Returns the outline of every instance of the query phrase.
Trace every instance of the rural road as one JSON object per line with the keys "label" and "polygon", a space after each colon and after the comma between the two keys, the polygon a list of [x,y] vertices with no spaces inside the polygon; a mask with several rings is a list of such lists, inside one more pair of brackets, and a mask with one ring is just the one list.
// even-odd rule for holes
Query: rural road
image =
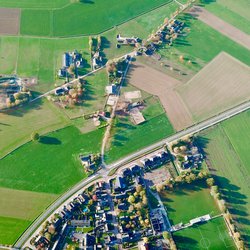
{"label": "rural road", "polygon": [[249,101],[242,104],[213,117],[202,122],[194,125],[160,141],[134,153],[112,164],[105,167],[105,169],[102,169],[92,176],[84,180],[75,186],[56,200],[44,213],[39,216],[17,241],[14,246],[16,248],[20,248],[24,245],[31,235],[57,208],[66,200],[76,193],[86,185],[95,179],[100,178],[107,175],[110,170],[120,167],[126,163],[131,162],[135,159],[144,154],[166,144],[177,140],[189,135],[191,135],[206,129],[221,122],[230,118],[246,110],[250,109],[250,101]]}

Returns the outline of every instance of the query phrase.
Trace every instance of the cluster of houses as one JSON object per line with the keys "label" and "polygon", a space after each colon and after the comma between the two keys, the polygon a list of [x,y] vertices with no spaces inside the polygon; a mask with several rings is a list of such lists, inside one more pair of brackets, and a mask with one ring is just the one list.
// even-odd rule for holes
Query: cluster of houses
{"label": "cluster of houses", "polygon": [[204,159],[204,157],[202,153],[200,153],[198,147],[193,146],[187,153],[188,154],[184,156],[184,160],[181,164],[181,166],[183,169],[187,169],[198,168],[201,166],[202,162]]}
{"label": "cluster of houses", "polygon": [[58,76],[61,77],[66,77],[66,78],[72,74],[72,72],[69,72],[69,69],[72,65],[75,69],[83,67],[84,63],[84,61],[81,53],[80,53],[76,50],[75,50],[71,52],[65,52],[62,57],[62,66],[58,71]]}
{"label": "cluster of houses", "polygon": [[9,108],[20,105],[21,104],[28,101],[31,95],[30,91],[25,87],[30,83],[23,79],[15,76],[3,76],[5,77],[0,77],[0,110],[2,109]]}
{"label": "cluster of houses", "polygon": [[136,44],[141,42],[141,40],[137,37],[131,36],[133,37],[124,37],[119,34],[116,36],[117,44],[117,48],[119,48],[121,44],[122,45],[130,45],[135,46]]}

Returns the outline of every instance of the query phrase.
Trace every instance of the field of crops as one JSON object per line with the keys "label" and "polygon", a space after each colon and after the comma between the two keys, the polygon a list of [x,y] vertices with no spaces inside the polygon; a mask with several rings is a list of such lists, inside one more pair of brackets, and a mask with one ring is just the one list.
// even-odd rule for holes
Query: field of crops
{"label": "field of crops", "polygon": [[[249,8],[249,4],[248,0],[238,0],[237,2],[233,0],[218,0],[216,1],[211,2],[208,4],[204,4],[205,8],[216,15],[244,32],[248,34],[250,34],[250,25],[249,27],[250,18],[248,8]],[[207,1],[200,1],[204,3]]]}
{"label": "field of crops", "polygon": [[221,186],[224,199],[229,203],[230,211],[235,219],[244,237],[246,242],[250,242],[250,199],[249,187],[250,165],[249,142],[250,138],[249,134],[250,128],[250,111],[241,114],[224,122],[220,125],[213,129],[208,131],[204,136],[207,139],[208,143],[206,147],[207,156],[216,176],[216,180],[220,188]]}

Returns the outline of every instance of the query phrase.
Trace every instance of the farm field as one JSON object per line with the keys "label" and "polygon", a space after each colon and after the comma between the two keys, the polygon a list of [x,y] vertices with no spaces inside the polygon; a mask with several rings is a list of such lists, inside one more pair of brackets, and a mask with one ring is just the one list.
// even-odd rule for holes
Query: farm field
{"label": "farm field", "polygon": [[78,156],[81,152],[83,154],[100,152],[101,143],[103,134],[103,130],[101,129],[85,134],[81,134],[79,130],[73,126],[71,126],[66,128],[50,133],[42,137],[40,142],[30,142],[21,147],[0,161],[0,174],[1,178],[0,183],[0,187],[38,192],[42,192],[50,194],[60,194],[66,191],[70,187],[78,182],[87,176],[80,163]]}
{"label": "farm field", "polygon": [[[135,2],[131,0],[126,1],[121,4],[117,5],[115,0],[110,0],[108,7],[105,1],[97,0],[92,4],[85,2],[78,2],[70,3],[58,8],[49,7],[44,9],[32,9],[27,8],[22,10],[21,23],[21,34],[41,36],[41,35],[48,36],[74,36],[94,34],[100,33],[104,31],[120,24],[143,13],[147,12],[162,5],[171,2],[171,0],[158,0],[154,1],[146,0],[140,0]],[[44,24],[44,32],[41,32],[41,24]],[[69,14],[74,13],[74,18]],[[33,23],[32,27],[30,27],[30,23]],[[99,15],[96,15],[97,11]]]}
{"label": "farm field", "polygon": [[178,19],[184,21],[187,26],[190,30],[187,36],[182,36],[176,39],[173,46],[174,47],[164,46],[159,51],[160,54],[170,59],[181,63],[179,59],[181,54],[184,58],[183,65],[188,65],[188,61],[190,60],[199,67],[201,68],[215,57],[221,52],[223,51],[238,59],[244,63],[250,66],[250,54],[248,50],[212,28],[201,21],[194,18],[189,14],[181,14]]}
{"label": "farm field", "polygon": [[[153,143],[158,141],[163,138],[174,133],[174,130],[167,117],[158,99],[152,97],[145,100],[146,108],[142,112],[146,120],[145,122],[137,126],[133,124],[130,120],[128,116],[117,116],[115,121],[115,125],[112,130],[112,135],[110,139],[110,143],[107,147],[105,156],[107,164],[113,162],[120,158],[125,156],[140,149]],[[125,88],[122,89],[125,91]]]}
{"label": "farm field", "polygon": [[102,70],[98,72],[97,72],[92,75],[85,78],[87,82],[84,86],[85,90],[84,101],[84,103],[75,107],[71,109],[62,109],[65,114],[72,119],[78,117],[89,114],[91,114],[99,110],[103,110],[106,102],[107,97],[106,95],[105,88],[108,84],[108,77],[107,73],[105,69]]}
{"label": "farm field", "polygon": [[191,15],[200,20],[214,29],[227,37],[232,40],[248,49],[250,49],[250,40],[249,35],[232,25],[228,23],[219,17],[215,15],[202,7],[196,6],[192,8],[191,8],[189,12]]}
{"label": "farm field", "polygon": [[188,185],[183,186],[172,192],[165,191],[160,193],[161,200],[166,208],[172,225],[179,224],[177,223],[183,222],[184,224],[189,222],[190,220],[203,215],[209,214],[213,216],[220,214],[220,212],[215,203],[213,198],[210,194],[208,189],[205,184],[197,182],[196,184]]}
{"label": "farm field", "polygon": [[250,34],[250,27],[249,25],[250,19],[248,10],[249,6],[249,2],[246,0],[239,0],[236,2],[233,0],[216,0],[218,1],[211,2],[208,4],[206,4],[206,1],[201,1],[206,9],[237,28],[248,34]]}
{"label": "farm field", "polygon": [[216,182],[220,187],[224,198],[227,202],[231,213],[236,221],[241,233],[244,237],[246,242],[250,242],[250,198],[249,187],[250,165],[249,146],[250,114],[249,110],[224,122],[214,128],[207,131],[203,136],[207,142],[206,148],[205,149],[209,163],[211,169],[216,178]]}
{"label": "farm field", "polygon": [[52,0],[54,1],[49,0],[45,0],[41,1],[35,0],[24,1],[14,0],[0,0],[0,5],[1,7],[18,8],[43,8],[41,9],[48,8],[59,8],[64,6],[70,3],[70,0]]}
{"label": "farm field", "polygon": [[148,92],[159,97],[162,104],[173,126],[177,131],[189,126],[193,123],[192,117],[182,100],[174,89],[182,83],[166,74],[144,64],[138,62],[134,62],[131,66],[127,77],[130,84],[138,88]]}
{"label": "farm field", "polygon": [[45,134],[51,131],[61,128],[70,124],[70,121],[49,102],[45,99],[17,108],[5,113],[1,112],[0,115],[0,138],[1,136],[0,145],[0,157],[2,157],[24,143],[30,140],[31,133],[35,130],[41,134]]}
{"label": "farm field", "polygon": [[0,240],[1,244],[10,245],[14,243],[15,241],[23,232],[29,225],[31,222],[31,221],[19,219],[12,218],[6,217],[1,217],[0,215]]}
{"label": "farm field", "polygon": [[250,87],[248,83],[250,80],[250,68],[226,53],[220,53],[217,57],[208,64],[197,74],[185,84],[177,86],[176,89],[190,113],[194,121],[199,122],[235,106],[240,104],[249,99]]}
{"label": "farm field", "polygon": [[220,250],[222,249],[235,250],[236,248],[232,239],[229,234],[223,218],[219,217],[210,221],[206,223],[191,227],[174,233],[173,236],[178,249],[183,250],[189,249],[200,250],[204,249],[211,250]]}
{"label": "farm field", "polygon": [[16,73],[20,76],[25,77],[34,77],[38,78],[38,84],[31,87],[38,92],[45,92],[56,86],[54,84],[56,80],[59,84],[64,81],[56,79],[57,70],[61,67],[62,60],[62,56],[65,51],[71,51],[75,49],[83,52],[83,57],[85,60],[84,71],[81,73],[86,73],[90,68],[90,58],[88,48],[88,38],[56,39],[50,39],[15,37],[0,37],[0,72],[3,74],[12,74]]}

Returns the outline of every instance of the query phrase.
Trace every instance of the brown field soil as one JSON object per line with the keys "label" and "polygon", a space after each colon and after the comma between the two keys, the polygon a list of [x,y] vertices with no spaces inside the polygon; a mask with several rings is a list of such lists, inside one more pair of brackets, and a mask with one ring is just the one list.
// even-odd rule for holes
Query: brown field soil
{"label": "brown field soil", "polygon": [[237,60],[224,52],[222,52],[189,81],[185,84],[176,88],[181,97],[192,115],[194,120],[198,122],[231,108],[244,102],[245,101],[249,100],[250,92],[250,67]]}
{"label": "brown field soil", "polygon": [[232,40],[240,44],[248,49],[250,49],[250,36],[228,23],[211,13],[205,9],[197,6],[196,6],[191,9],[189,13],[194,16],[201,20],[203,22],[210,26],[224,35],[228,37]]}
{"label": "brown field soil", "polygon": [[192,117],[179,95],[175,90],[175,87],[182,84],[177,80],[155,69],[141,63],[135,62],[131,66],[127,76],[129,83],[142,90],[159,97],[162,104],[174,128],[178,131],[188,126],[192,125]]}
{"label": "brown field soil", "polygon": [[20,20],[20,9],[0,8],[0,35],[15,35],[19,34]]}

